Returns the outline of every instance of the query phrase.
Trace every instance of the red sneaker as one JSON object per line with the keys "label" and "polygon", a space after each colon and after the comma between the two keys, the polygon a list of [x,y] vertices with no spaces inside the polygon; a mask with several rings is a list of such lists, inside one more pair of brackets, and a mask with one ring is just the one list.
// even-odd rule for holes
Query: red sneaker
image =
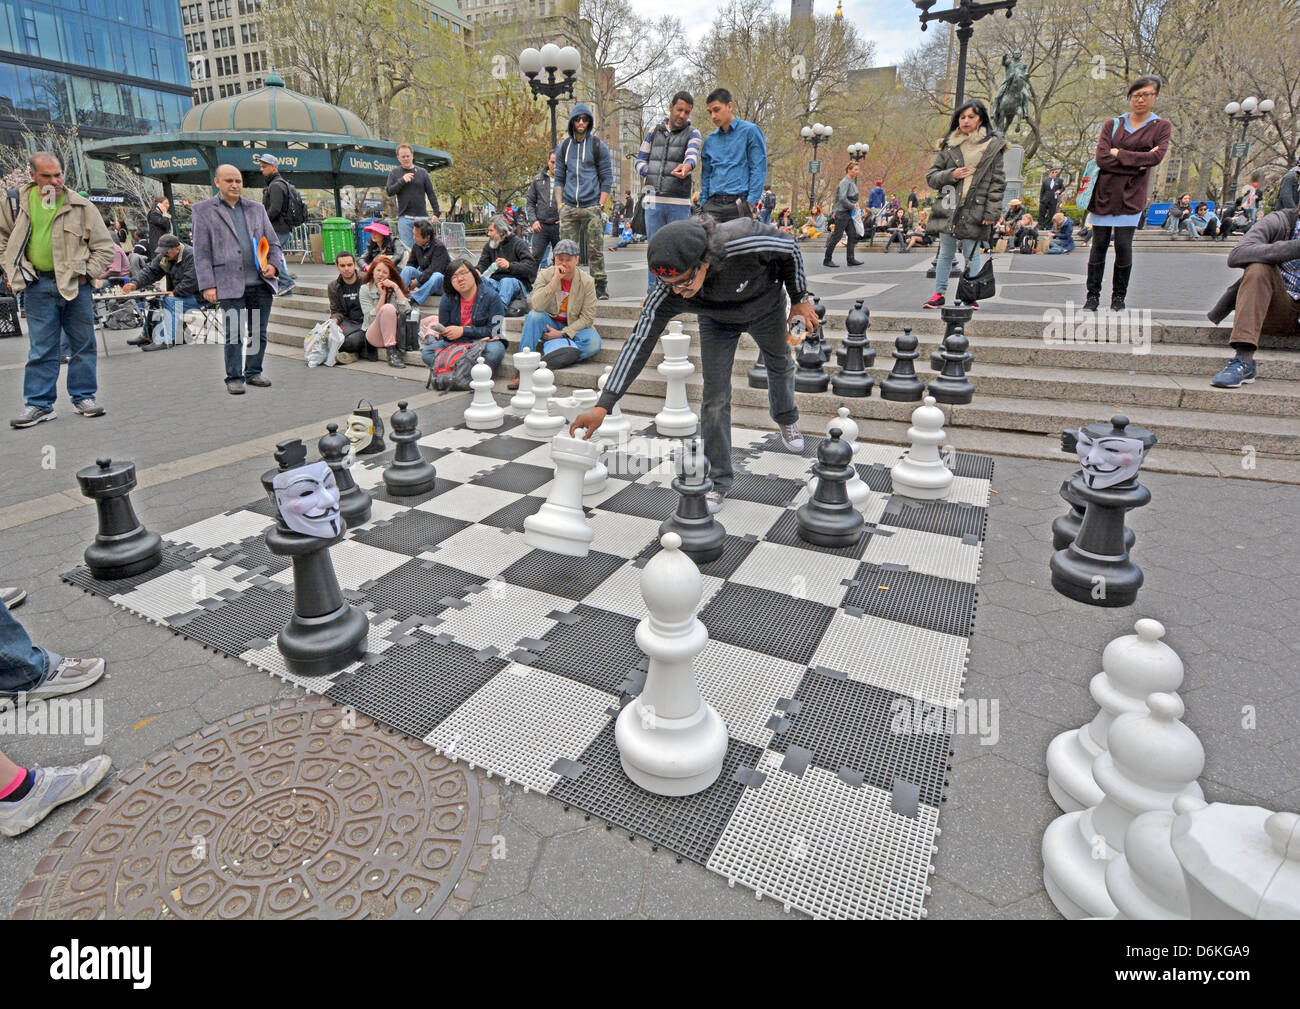
{"label": "red sneaker", "polygon": [[945,306],[945,296],[939,293],[935,293],[927,302],[922,305],[923,309],[936,309]]}
{"label": "red sneaker", "polygon": [[980,308],[978,302],[974,301],[966,303],[966,307],[976,310]]}

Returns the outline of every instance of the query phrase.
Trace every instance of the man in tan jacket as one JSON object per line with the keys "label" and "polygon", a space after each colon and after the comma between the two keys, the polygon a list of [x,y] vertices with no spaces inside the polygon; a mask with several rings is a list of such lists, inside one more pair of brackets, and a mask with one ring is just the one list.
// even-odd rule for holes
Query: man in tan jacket
{"label": "man in tan jacket", "polygon": [[[576,241],[563,239],[554,246],[554,266],[539,271],[533,288],[530,313],[525,317],[519,351],[540,350],[543,361],[550,370],[566,367],[595,355],[600,350],[601,340],[594,326],[597,297],[595,280],[578,266],[580,251]],[[507,386],[517,390],[519,381],[517,374]]]}
{"label": "man in tan jacket", "polygon": [[14,291],[24,291],[30,345],[24,380],[25,410],[10,422],[13,428],[27,428],[53,418],[60,364],[60,338],[66,332],[71,353],[67,379],[68,393],[77,412],[88,417],[102,416],[106,411],[96,403],[97,381],[92,282],[103,275],[113,260],[114,244],[99,212],[87,199],[65,186],[62,167],[56,155],[39,151],[29,159],[32,183],[20,188],[15,199],[0,199],[0,265]]}

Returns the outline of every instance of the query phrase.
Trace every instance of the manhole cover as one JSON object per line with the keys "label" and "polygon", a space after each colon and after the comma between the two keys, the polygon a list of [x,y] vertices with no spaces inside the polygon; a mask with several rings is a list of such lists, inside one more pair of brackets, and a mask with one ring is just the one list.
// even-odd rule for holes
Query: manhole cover
{"label": "manhole cover", "polygon": [[256,708],[205,728],[130,769],[78,814],[39,862],[15,903],[15,919],[181,918],[425,918],[457,916],[466,912],[489,861],[498,808],[496,788],[422,744],[318,698],[303,698]]}

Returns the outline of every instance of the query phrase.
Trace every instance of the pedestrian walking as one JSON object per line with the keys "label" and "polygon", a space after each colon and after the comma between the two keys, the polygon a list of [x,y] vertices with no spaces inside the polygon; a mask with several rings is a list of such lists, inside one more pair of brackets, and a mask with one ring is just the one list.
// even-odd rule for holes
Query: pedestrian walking
{"label": "pedestrian walking", "polygon": [[845,169],[845,174],[836,189],[832,232],[828,239],[824,252],[823,267],[837,267],[832,258],[841,237],[846,238],[847,248],[847,265],[853,266],[863,265],[861,261],[855,258],[854,251],[859,237],[853,218],[854,213],[858,208],[860,196],[856,183],[859,173],[859,164],[852,160]]}
{"label": "pedestrian walking", "polygon": [[580,237],[585,229],[590,272],[596,286],[598,300],[608,300],[607,275],[604,260],[602,209],[611,194],[613,182],[611,159],[609,149],[594,133],[594,116],[586,104],[579,102],[574,105],[567,127],[568,136],[556,148],[555,183],[558,194],[561,237],[580,242]]}
{"label": "pedestrian walking", "polygon": [[759,202],[767,172],[767,152],[765,139],[759,127],[736,116],[731,94],[726,88],[717,88],[707,96],[706,109],[716,129],[704,141],[701,151],[701,176],[700,199],[703,213],[711,214],[719,223],[751,215],[751,208]]}
{"label": "pedestrian walking", "polygon": [[[390,172],[386,186],[386,193],[397,198],[397,216],[398,236],[405,249],[409,249],[413,243],[414,221],[428,217],[436,226],[441,213],[438,198],[427,170],[414,164],[413,148],[404,142],[396,149],[399,165]],[[430,202],[433,209],[431,216],[428,210]]]}
{"label": "pedestrian walking", "polygon": [[[693,127],[690,118],[693,107],[693,97],[688,91],[679,91],[673,96],[667,116],[645,135],[636,159],[636,169],[645,183],[644,209],[646,238],[651,239],[666,224],[688,218],[691,213],[691,175],[699,163],[702,138],[700,131]],[[647,294],[652,290],[656,277],[647,269]]]}
{"label": "pedestrian walking", "polygon": [[526,196],[526,208],[528,217],[532,222],[531,227],[532,257],[542,268],[548,264],[551,251],[559,240],[559,214],[555,196],[554,174],[555,164],[555,151],[548,153],[546,168],[539,172],[530,183]]}
{"label": "pedestrian walking", "polygon": [[[263,204],[280,244],[282,252],[290,247],[293,228],[297,226],[291,220],[291,204],[293,189],[286,179],[279,173],[277,157],[267,154],[254,155],[254,162],[258,165],[266,181],[263,190]],[[286,265],[280,279],[280,293],[286,293],[293,285],[294,279],[288,270]]]}

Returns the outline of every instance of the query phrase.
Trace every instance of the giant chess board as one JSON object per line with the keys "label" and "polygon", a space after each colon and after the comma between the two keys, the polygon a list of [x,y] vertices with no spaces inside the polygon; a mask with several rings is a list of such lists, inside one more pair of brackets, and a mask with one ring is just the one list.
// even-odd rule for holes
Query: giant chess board
{"label": "giant chess board", "polygon": [[803,455],[788,454],[773,431],[734,430],[735,480],[719,518],[728,533],[723,557],[701,568],[706,589],[699,613],[711,640],[697,661],[700,690],[727,723],[731,743],[720,779],[695,797],[662,797],[642,791],[624,775],[614,743],[614,718],[643,685],[647,663],[633,631],[646,612],[638,587],[640,569],[658,547],[658,525],[677,507],[667,446],[641,418],[629,418],[645,430],[607,457],[611,477],[605,490],[584,500],[595,537],[589,557],[573,558],[533,549],[524,541],[523,520],[542,505],[552,478],[548,444],[525,438],[517,420],[493,432],[448,427],[419,441],[439,473],[433,493],[409,499],[389,496],[380,476],[388,455],[361,457],[353,476],[374,494],[373,518],[331,549],[344,595],[369,615],[368,651],[361,661],[330,677],[300,677],[287,671],[273,639],[293,611],[291,561],[269,552],[262,537],[273,522],[273,504],[265,499],[167,533],[162,566],[121,582],[100,582],[80,567],[64,579],[197,642],[364,713],[458,759],[583,810],[788,906],[824,918],[921,918],[950,753],[945,719],[902,718],[914,731],[896,732],[901,705],[939,713],[960,703],[992,476],[992,460],[958,453],[949,462],[956,476],[949,500],[922,504],[891,496],[890,469],[904,450],[862,443],[855,462],[871,490],[865,533],[853,548],[822,548],[797,537],[794,508],[809,497],[804,485],[820,439],[809,437]]}

